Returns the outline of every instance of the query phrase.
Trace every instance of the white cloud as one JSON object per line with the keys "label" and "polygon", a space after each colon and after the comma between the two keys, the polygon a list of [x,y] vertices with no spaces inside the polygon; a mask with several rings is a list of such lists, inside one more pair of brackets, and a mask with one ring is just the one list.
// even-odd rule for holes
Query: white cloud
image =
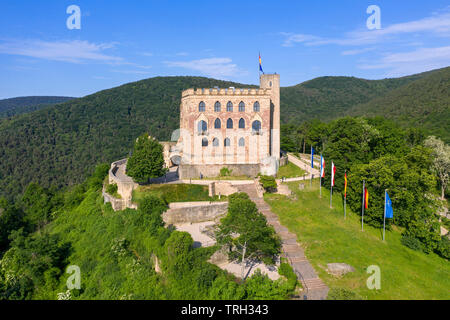
{"label": "white cloud", "polygon": [[235,76],[238,72],[243,73],[238,69],[237,65],[232,63],[232,59],[228,58],[206,58],[208,59],[203,59],[188,61],[166,61],[165,64],[170,67],[179,67],[194,70],[211,77],[224,77]]}
{"label": "white cloud", "polygon": [[401,23],[393,24],[379,30],[359,30],[348,32],[343,38],[326,38],[308,34],[280,33],[285,39],[282,46],[292,46],[296,43],[302,43],[308,46],[326,45],[331,44],[346,46],[354,46],[371,44],[384,42],[398,35],[418,33],[431,33],[436,36],[445,37],[450,37],[450,12],[446,10],[443,12],[439,12],[432,15],[432,16],[413,21]]}
{"label": "white cloud", "polygon": [[376,61],[372,64],[365,64],[357,66],[361,69],[369,70],[372,69],[387,69],[387,76],[400,76],[423,72],[429,70],[450,66],[450,46],[443,46],[445,47],[427,48],[422,48],[408,52],[386,54],[383,58],[378,61]]}
{"label": "white cloud", "polygon": [[367,52],[375,50],[375,48],[364,48],[360,49],[348,50],[341,52],[342,55],[356,55]]}
{"label": "white cloud", "polygon": [[0,42],[0,53],[5,54],[24,56],[55,61],[60,61],[74,63],[81,63],[89,61],[94,61],[113,64],[119,64],[124,62],[122,58],[120,57],[109,55],[104,53],[105,50],[113,48],[117,43],[103,43],[97,44],[79,40],[63,41],[53,41],[55,42],[38,40],[7,40]]}

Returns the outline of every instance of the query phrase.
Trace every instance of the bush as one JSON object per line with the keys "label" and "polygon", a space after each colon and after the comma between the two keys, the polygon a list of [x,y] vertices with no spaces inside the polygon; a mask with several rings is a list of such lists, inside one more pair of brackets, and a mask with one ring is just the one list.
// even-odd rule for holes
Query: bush
{"label": "bush", "polygon": [[106,192],[111,195],[115,195],[117,193],[118,189],[118,188],[117,184],[113,183],[115,184],[108,184],[106,188]]}
{"label": "bush", "polygon": [[230,176],[232,172],[233,171],[227,168],[228,167],[225,167],[221,168],[220,172],[220,176],[223,177]]}
{"label": "bush", "polygon": [[249,197],[247,193],[241,192],[239,193],[235,193],[228,196],[228,199],[229,203],[236,202],[234,201],[241,200],[249,200]]}
{"label": "bush", "polygon": [[362,296],[351,290],[344,288],[333,288],[329,291],[328,295],[327,300],[364,300]]}
{"label": "bush", "polygon": [[282,262],[284,263],[281,263],[278,269],[278,273],[283,276],[287,278],[289,286],[292,290],[294,290],[297,284],[297,276],[290,265],[288,263]]}
{"label": "bush", "polygon": [[277,184],[274,177],[270,176],[263,175],[260,177],[260,181],[264,189],[268,192],[275,192],[277,188]]}
{"label": "bush", "polygon": [[449,240],[447,236],[442,236],[440,241],[439,242],[435,251],[437,254],[446,259],[450,259],[450,238]]}
{"label": "bush", "polygon": [[423,251],[423,246],[421,242],[416,238],[409,235],[403,235],[401,239],[401,243],[407,247],[413,250],[418,251]]}

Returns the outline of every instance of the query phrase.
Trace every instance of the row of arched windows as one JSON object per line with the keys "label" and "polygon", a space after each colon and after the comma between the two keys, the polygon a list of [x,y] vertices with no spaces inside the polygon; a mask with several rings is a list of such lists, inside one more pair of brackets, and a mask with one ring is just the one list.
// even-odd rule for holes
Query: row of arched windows
{"label": "row of arched windows", "polygon": [[[206,132],[207,130],[207,125],[206,121],[202,120],[198,122],[198,131],[201,132]],[[261,123],[259,120],[255,120],[254,122],[253,120],[252,127],[253,131],[260,131],[261,129]],[[218,117],[214,123],[214,128],[217,129],[221,129],[221,121]],[[233,121],[230,117],[227,121],[226,126],[227,129],[233,129]],[[239,129],[245,129],[245,119],[241,118],[238,125]]]}
{"label": "row of arched windows", "polygon": [[[217,138],[213,138],[212,143],[213,146],[215,147],[219,147],[219,139]],[[224,141],[224,147],[228,147],[231,145],[231,141],[229,138],[225,138]],[[207,147],[209,143],[207,138],[206,137],[202,139],[202,147]],[[245,140],[244,138],[240,138],[238,142],[239,147],[244,147],[245,145]]]}
{"label": "row of arched windows", "polygon": [[[201,101],[198,108],[199,112],[205,112],[206,108],[206,106],[205,102]],[[217,112],[221,112],[221,104],[218,100],[214,105],[214,111]],[[227,113],[228,112],[233,112],[233,102],[229,101],[226,106]],[[253,111],[255,112],[259,112],[260,110],[260,105],[258,101],[256,101],[253,105]],[[239,112],[245,112],[245,104],[242,100],[239,104],[238,108]]]}

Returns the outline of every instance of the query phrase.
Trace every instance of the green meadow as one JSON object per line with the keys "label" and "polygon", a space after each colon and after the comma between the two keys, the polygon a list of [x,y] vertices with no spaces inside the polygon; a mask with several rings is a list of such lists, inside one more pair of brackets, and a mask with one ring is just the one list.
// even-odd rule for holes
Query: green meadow
{"label": "green meadow", "polygon": [[298,177],[302,177],[306,172],[297,166],[289,162],[285,165],[280,167],[278,172],[277,174],[277,178],[283,178],[281,177],[289,178]]}
{"label": "green meadow", "polygon": [[[382,241],[382,229],[377,229],[365,224],[363,232],[361,228],[361,216],[351,211],[347,205],[347,217],[344,220],[343,199],[342,194],[333,193],[333,209],[330,209],[330,191],[322,187],[322,198],[319,197],[319,183],[316,179],[311,188],[308,182],[303,190],[299,190],[299,182],[288,183],[289,188],[295,193],[297,199],[293,200],[285,196],[273,194],[265,194],[265,200],[270,204],[272,211],[278,215],[282,224],[296,234],[308,258],[323,281],[332,289],[344,288],[351,290],[366,299],[450,299],[450,266],[449,262],[433,253],[429,254],[412,250],[401,244],[401,234],[402,230],[394,226],[392,230],[386,230],[386,240]],[[372,265],[380,266],[381,273],[381,290],[369,290],[366,284],[367,280],[371,275],[367,273],[367,268]],[[326,272],[327,263],[346,263],[354,267],[355,271],[338,278]]]}

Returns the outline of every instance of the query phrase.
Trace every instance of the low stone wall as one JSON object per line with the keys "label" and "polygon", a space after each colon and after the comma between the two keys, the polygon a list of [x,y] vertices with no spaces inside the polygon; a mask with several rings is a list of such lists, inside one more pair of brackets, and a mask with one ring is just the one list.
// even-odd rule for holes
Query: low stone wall
{"label": "low stone wall", "polygon": [[166,224],[192,223],[196,223],[208,221],[213,221],[217,219],[223,215],[227,213],[228,207],[228,202],[177,202],[169,204],[169,209],[163,213],[163,219]]}
{"label": "low stone wall", "polygon": [[[133,181],[131,177],[130,177],[125,174],[127,159],[123,159],[112,163],[108,174],[108,178],[109,184],[116,184],[118,188],[118,193],[123,199],[118,199],[114,198],[109,195],[108,199],[105,198],[105,202],[111,202],[114,210],[122,210],[126,208],[134,208],[137,206],[132,203],[132,193],[135,188],[139,185]],[[122,209],[115,209],[120,208]]]}
{"label": "low stone wall", "polygon": [[119,211],[127,209],[125,208],[137,209],[137,204],[132,203],[131,201],[127,201],[123,199],[119,199],[115,198],[109,194],[104,190],[103,189],[102,194],[104,199],[104,203],[111,203],[111,205],[114,211]]}
{"label": "low stone wall", "polygon": [[209,196],[212,197],[216,195],[220,195],[227,196],[232,194],[238,192],[238,189],[231,184],[230,182],[213,182],[209,184]]}
{"label": "low stone wall", "polygon": [[239,176],[243,176],[256,177],[260,171],[260,164],[229,164],[225,165],[221,164],[203,165],[199,165],[181,164],[179,167],[179,175],[180,179],[199,179],[201,174],[205,177],[216,177],[220,175],[220,171],[223,167],[227,167],[228,169],[232,170],[232,175]]}
{"label": "low stone wall", "polygon": [[287,156],[284,156],[280,158],[280,167],[288,164],[289,163],[288,158]]}

